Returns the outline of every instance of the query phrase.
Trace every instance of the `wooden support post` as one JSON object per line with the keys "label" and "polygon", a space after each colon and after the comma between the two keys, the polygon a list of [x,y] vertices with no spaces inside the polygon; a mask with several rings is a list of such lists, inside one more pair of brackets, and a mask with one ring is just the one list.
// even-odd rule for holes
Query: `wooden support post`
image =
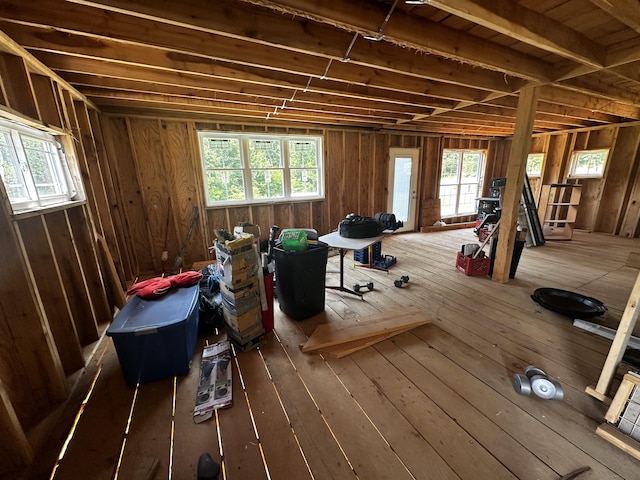
{"label": "wooden support post", "polygon": [[640,299],[640,274],[639,274],[630,295],[615,336],[606,359],[597,384],[595,387],[587,387],[586,392],[602,401],[606,401],[608,389],[617,368],[621,361],[639,315],[638,302]]}
{"label": "wooden support post", "polygon": [[538,92],[537,87],[526,87],[521,90],[517,110],[515,128],[506,174],[507,181],[502,200],[501,231],[498,241],[492,279],[501,283],[507,283],[509,279],[510,268],[516,236],[516,228],[526,169],[526,162],[530,149]]}

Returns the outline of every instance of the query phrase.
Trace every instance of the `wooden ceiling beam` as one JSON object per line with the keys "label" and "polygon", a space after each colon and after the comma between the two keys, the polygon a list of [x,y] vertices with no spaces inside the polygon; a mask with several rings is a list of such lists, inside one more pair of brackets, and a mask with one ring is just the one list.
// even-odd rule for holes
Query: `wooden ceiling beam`
{"label": "wooden ceiling beam", "polygon": [[[551,80],[551,65],[536,58],[480,38],[474,37],[421,18],[396,10],[385,28],[384,40],[404,47],[409,47],[419,51],[436,54],[471,65],[479,66],[529,80],[546,81]],[[375,36],[388,10],[381,5],[363,0],[333,0],[329,2],[311,2],[307,0],[241,0],[248,3],[334,26],[347,32]],[[157,2],[135,2],[124,0],[71,0],[77,3],[94,6],[132,15],[143,15],[157,20],[165,16],[164,7],[159,7]],[[181,9],[184,2],[180,2]]]}
{"label": "wooden ceiling beam", "polygon": [[[503,137],[512,135],[514,127],[496,127],[488,125],[472,125],[455,122],[447,123],[433,119],[425,118],[410,124],[411,130],[422,130],[430,132],[439,132],[445,135],[455,135],[494,136],[499,136]],[[407,128],[407,125],[395,128]]]}
{"label": "wooden ceiling beam", "polygon": [[640,33],[640,3],[636,0],[591,0],[592,3],[631,28]]}
{"label": "wooden ceiling beam", "polygon": [[[48,51],[75,55],[80,57],[101,58],[128,64],[139,65],[150,64],[163,69],[176,70],[188,70],[194,72],[212,74],[214,70],[229,70],[230,66],[240,70],[253,72],[254,81],[260,78],[281,78],[288,75],[292,85],[304,87],[309,78],[327,79],[343,83],[374,87],[447,99],[475,101],[482,99],[486,93],[479,90],[431,80],[351,65],[340,62],[326,63],[321,59],[284,58],[275,51],[270,52],[271,57],[266,71],[264,65],[256,66],[250,62],[235,58],[230,60],[219,54],[218,58],[135,44],[127,43],[126,48],[118,41],[105,38],[88,38],[78,35],[65,33],[49,28],[21,25],[17,25],[11,22],[0,21],[0,29],[5,31],[28,49]],[[280,67],[276,67],[276,61]]]}
{"label": "wooden ceiling beam", "polygon": [[161,94],[132,91],[125,91],[90,87],[83,90],[86,96],[93,99],[99,103],[106,99],[129,100],[133,102],[151,102],[169,105],[188,105],[196,107],[223,109],[228,109],[270,112],[274,114],[292,113],[301,116],[315,117],[319,115],[333,116],[345,119],[353,118],[355,122],[365,118],[371,122],[392,122],[404,117],[408,117],[407,114],[371,110],[367,111],[357,111],[351,108],[343,107],[323,107],[318,105],[308,104],[304,105],[299,102],[270,103],[266,104],[262,103],[257,99],[252,102],[237,102],[231,103],[224,99],[216,100],[172,94]]}
{"label": "wooden ceiling beam", "polygon": [[605,65],[606,49],[602,45],[556,21],[533,10],[524,7],[513,1],[479,0],[430,0],[428,4],[465,19],[526,43],[578,62],[600,68]]}
{"label": "wooden ceiling beam", "polygon": [[589,95],[602,97],[604,99],[608,99],[612,102],[623,103],[627,104],[631,106],[638,105],[638,93],[631,91],[624,88],[620,88],[615,86],[610,83],[584,76],[564,81],[554,84],[564,88],[578,91]]}
{"label": "wooden ceiling beam", "polygon": [[140,82],[109,79],[95,79],[91,76],[74,74],[79,84],[86,88],[81,89],[87,95],[92,95],[99,90],[109,89],[115,92],[134,94],[141,94],[199,99],[242,105],[246,104],[255,105],[260,105],[271,108],[290,108],[337,112],[367,116],[369,115],[392,118],[411,118],[415,113],[405,107],[381,103],[364,105],[357,103],[345,103],[329,102],[317,94],[308,95],[304,94],[291,98],[278,99],[278,98],[232,93],[226,93],[216,92],[214,96],[209,92],[191,89],[186,87],[157,85],[149,82]]}
{"label": "wooden ceiling beam", "polygon": [[371,119],[364,117],[353,117],[322,112],[311,113],[307,112],[299,112],[288,109],[276,112],[272,109],[262,107],[248,106],[244,108],[229,108],[223,105],[216,105],[212,102],[208,105],[202,105],[198,102],[182,101],[167,99],[162,100],[157,98],[134,98],[92,97],[100,108],[108,110],[108,107],[125,107],[127,112],[132,112],[139,108],[155,110],[159,112],[181,112],[204,113],[220,115],[227,119],[236,118],[240,121],[248,119],[264,121],[275,119],[282,121],[313,123],[322,123],[328,125],[347,125],[371,128],[379,128],[384,124],[377,119]]}
{"label": "wooden ceiling beam", "polygon": [[[483,118],[499,118],[503,120],[507,119],[511,123],[515,122],[516,114],[516,108],[511,108],[497,107],[486,105],[480,105],[476,104],[462,109],[445,113],[441,116],[463,116],[479,120]],[[537,110],[535,119],[536,125],[544,126],[550,129],[565,129],[575,127],[584,127],[593,126],[587,121],[581,120],[571,117],[545,114]]]}
{"label": "wooden ceiling beam", "polygon": [[[73,34],[82,34],[98,38],[108,38],[215,57],[226,52],[226,59],[241,58],[249,63],[252,53],[256,59],[254,63],[267,61],[271,56],[268,51],[275,49],[279,52],[278,58],[290,58],[301,61],[293,52],[325,58],[322,69],[329,58],[335,61],[345,60],[353,64],[480,89],[510,93],[516,91],[524,85],[524,80],[506,76],[498,72],[475,68],[450,60],[400,47],[386,42],[371,42],[358,37],[348,53],[348,48],[353,39],[353,34],[328,26],[287,18],[268,12],[260,13],[254,6],[249,13],[246,5],[239,4],[236,9],[230,9],[221,2],[214,2],[205,6],[200,2],[194,5],[161,0],[155,8],[162,7],[163,17],[132,16],[124,14],[56,0],[41,0],[36,4],[24,4],[11,0],[0,3],[0,19],[40,27],[54,24],[57,30]],[[56,11],[54,23],[49,11]],[[281,64],[273,68],[284,68]]]}
{"label": "wooden ceiling beam", "polygon": [[604,98],[600,98],[586,94],[581,91],[550,86],[544,86],[539,88],[539,101],[545,101],[551,103],[573,107],[577,106],[584,109],[590,110],[596,113],[600,112],[613,115],[624,118],[636,120],[640,120],[640,108],[629,105],[617,104],[613,101]]}
{"label": "wooden ceiling beam", "polygon": [[271,95],[281,98],[286,98],[306,92],[332,97],[337,102],[344,102],[356,100],[390,103],[396,105],[403,105],[420,108],[452,108],[454,101],[438,99],[417,94],[411,94],[365,86],[349,85],[327,80],[315,80],[303,88],[283,80],[272,80],[268,82],[263,78],[253,84],[249,76],[239,79],[242,73],[231,70],[230,72],[216,71],[217,75],[208,75],[187,70],[176,70],[160,69],[153,66],[134,65],[97,58],[76,57],[54,52],[34,51],[36,57],[64,76],[65,72],[78,73],[86,73],[91,75],[121,79],[136,79],[154,82],[203,88],[211,87],[225,91],[261,95],[267,95],[267,90],[271,91]]}
{"label": "wooden ceiling beam", "polygon": [[[559,118],[566,117],[569,119],[574,119],[601,124],[614,123],[619,122],[620,118],[614,115],[594,111],[590,109],[580,108],[574,105],[570,106],[557,104],[542,100],[538,100],[537,113]],[[481,105],[495,106],[499,108],[504,107],[515,110],[517,107],[517,98],[513,96],[506,96],[486,102]]]}

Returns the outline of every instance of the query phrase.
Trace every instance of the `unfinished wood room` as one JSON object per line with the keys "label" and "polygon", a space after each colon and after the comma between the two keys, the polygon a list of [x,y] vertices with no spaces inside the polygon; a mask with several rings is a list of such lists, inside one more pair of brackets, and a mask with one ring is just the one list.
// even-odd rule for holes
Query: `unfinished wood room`
{"label": "unfinished wood room", "polygon": [[5,260],[0,286],[0,479],[315,480],[640,479],[640,326],[636,327],[640,297],[640,4],[635,0],[331,0],[220,0],[215,2],[154,0],[5,0],[0,3],[0,241]]}

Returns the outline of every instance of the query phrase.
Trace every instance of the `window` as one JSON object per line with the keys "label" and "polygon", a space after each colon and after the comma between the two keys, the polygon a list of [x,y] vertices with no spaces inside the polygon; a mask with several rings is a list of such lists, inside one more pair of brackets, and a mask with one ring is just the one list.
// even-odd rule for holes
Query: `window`
{"label": "window", "polygon": [[10,201],[14,210],[21,210],[42,207],[72,200],[77,192],[72,182],[62,148],[53,136],[44,132],[28,127],[0,120],[0,174]]}
{"label": "window", "polygon": [[609,153],[609,149],[602,149],[598,150],[593,150],[573,151],[571,158],[571,164],[569,176],[571,178],[597,178],[603,176],[604,170]]}
{"label": "window", "polygon": [[541,177],[542,169],[544,161],[544,153],[530,153],[527,158],[526,168],[526,172],[529,177]]}
{"label": "window", "polygon": [[323,194],[322,175],[322,142],[320,137],[278,136],[247,134],[221,134],[210,132],[200,132],[199,137],[204,174],[207,202],[209,206],[234,203],[252,203],[303,198],[321,198]]}
{"label": "window", "polygon": [[481,191],[485,159],[485,152],[480,150],[443,150],[440,183],[441,217],[472,214],[476,213],[476,199]]}

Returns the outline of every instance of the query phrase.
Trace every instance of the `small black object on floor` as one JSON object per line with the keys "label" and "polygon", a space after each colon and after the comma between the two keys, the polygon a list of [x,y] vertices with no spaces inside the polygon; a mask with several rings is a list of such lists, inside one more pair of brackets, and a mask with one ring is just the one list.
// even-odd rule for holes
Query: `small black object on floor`
{"label": "small black object on floor", "polygon": [[216,480],[220,471],[220,467],[218,463],[214,461],[209,453],[202,453],[199,458],[197,468],[197,480]]}

